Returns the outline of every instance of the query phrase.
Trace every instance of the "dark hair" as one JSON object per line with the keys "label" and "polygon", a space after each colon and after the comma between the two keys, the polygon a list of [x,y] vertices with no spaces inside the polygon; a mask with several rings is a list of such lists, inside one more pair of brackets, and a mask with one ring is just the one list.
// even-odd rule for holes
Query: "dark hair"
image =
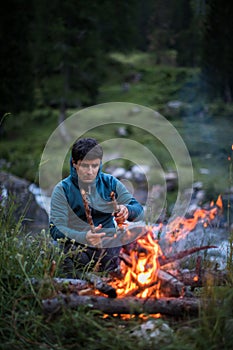
{"label": "dark hair", "polygon": [[98,144],[97,140],[93,138],[83,138],[78,140],[73,144],[72,148],[72,152],[71,152],[73,160],[76,164],[78,160],[83,160],[84,158],[89,160],[98,159],[96,158],[102,159],[103,155],[103,151],[102,147]]}

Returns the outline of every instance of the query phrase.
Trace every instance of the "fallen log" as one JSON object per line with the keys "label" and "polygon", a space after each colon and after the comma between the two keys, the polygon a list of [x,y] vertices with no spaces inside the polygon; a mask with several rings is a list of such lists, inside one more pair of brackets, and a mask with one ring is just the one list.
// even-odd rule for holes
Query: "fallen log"
{"label": "fallen log", "polygon": [[88,309],[97,310],[109,315],[118,314],[134,314],[138,315],[143,313],[148,314],[154,314],[159,313],[162,315],[166,315],[175,317],[192,316],[197,316],[200,308],[204,303],[200,299],[194,298],[166,298],[156,299],[150,298],[146,299],[132,298],[134,297],[114,299],[97,296],[80,296],[74,293],[69,295],[62,294],[57,297],[50,299],[46,299],[42,301],[43,312],[48,315],[59,313],[65,308],[77,309],[80,307],[87,307]]}

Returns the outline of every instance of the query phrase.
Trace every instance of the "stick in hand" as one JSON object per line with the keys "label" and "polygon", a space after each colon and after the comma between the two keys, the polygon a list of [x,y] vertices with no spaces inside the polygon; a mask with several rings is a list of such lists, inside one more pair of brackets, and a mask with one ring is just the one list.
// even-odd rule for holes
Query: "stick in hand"
{"label": "stick in hand", "polygon": [[90,208],[88,202],[85,190],[83,189],[81,189],[81,193],[83,201],[85,211],[87,219],[88,224],[90,225],[91,231],[92,233],[96,233],[95,227],[94,224],[92,217]]}
{"label": "stick in hand", "polygon": [[114,211],[114,215],[118,213],[119,212],[119,208],[115,197],[115,193],[112,191],[110,194],[112,200]]}

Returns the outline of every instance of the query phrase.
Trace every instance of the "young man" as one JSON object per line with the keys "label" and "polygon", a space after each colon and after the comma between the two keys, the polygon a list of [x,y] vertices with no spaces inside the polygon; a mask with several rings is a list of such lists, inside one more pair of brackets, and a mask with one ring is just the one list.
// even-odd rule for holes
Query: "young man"
{"label": "young man", "polygon": [[[95,266],[98,262],[98,267],[99,271],[113,271],[118,267],[120,246],[112,237],[116,234],[116,225],[126,220],[131,221],[143,220],[143,208],[129,192],[121,182],[111,175],[102,172],[102,162],[103,152],[102,148],[94,138],[84,138],[76,141],[73,145],[71,153],[70,170],[70,175],[56,185],[53,191],[51,201],[50,224],[50,233],[55,240],[62,238],[66,238],[66,242],[64,246],[64,252],[73,252],[65,259],[64,266],[64,270],[69,278],[76,276],[76,272],[88,266]],[[113,212],[112,193],[114,193],[118,204],[118,210],[114,217]],[[91,219],[93,223],[92,228],[90,224]],[[86,197],[86,202],[82,199]]]}

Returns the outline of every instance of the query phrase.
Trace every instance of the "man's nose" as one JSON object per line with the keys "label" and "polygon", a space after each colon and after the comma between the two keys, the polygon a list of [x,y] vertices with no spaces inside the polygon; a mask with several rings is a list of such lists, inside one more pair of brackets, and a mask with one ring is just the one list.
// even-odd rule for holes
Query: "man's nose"
{"label": "man's nose", "polygon": [[88,173],[92,174],[94,169],[92,166],[93,165],[89,165],[87,169]]}

